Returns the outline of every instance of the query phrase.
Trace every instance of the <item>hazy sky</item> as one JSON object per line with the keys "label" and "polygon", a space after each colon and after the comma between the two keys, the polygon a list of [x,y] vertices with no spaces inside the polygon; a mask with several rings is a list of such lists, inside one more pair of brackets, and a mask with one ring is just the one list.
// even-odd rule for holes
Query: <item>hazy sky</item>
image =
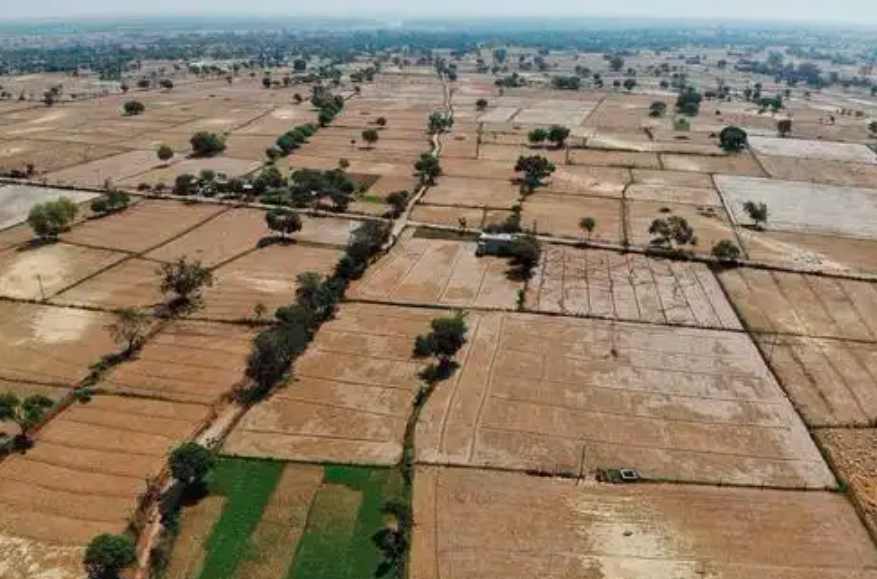
{"label": "hazy sky", "polygon": [[320,0],[313,2],[282,0],[260,0],[256,2],[237,0],[149,0],[145,2],[110,0],[0,0],[0,18],[136,15],[149,14],[253,15],[276,14],[313,14],[324,15],[424,17],[429,16],[495,16],[501,14],[512,16],[527,15],[562,16],[629,16],[719,18],[785,20],[810,20],[818,22],[845,22],[877,26],[877,0],[720,0],[616,0],[601,2],[590,2],[586,0],[444,0],[436,1],[416,0]]}

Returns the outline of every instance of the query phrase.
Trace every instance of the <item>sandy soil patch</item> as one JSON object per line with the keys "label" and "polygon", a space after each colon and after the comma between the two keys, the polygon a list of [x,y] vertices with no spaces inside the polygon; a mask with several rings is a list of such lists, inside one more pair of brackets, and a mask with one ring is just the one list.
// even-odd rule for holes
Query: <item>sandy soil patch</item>
{"label": "sandy soil patch", "polygon": [[436,186],[430,188],[421,200],[425,203],[435,205],[465,206],[472,207],[492,207],[509,209],[517,202],[520,195],[519,188],[509,180],[493,179],[478,179],[446,176],[441,178]]}
{"label": "sandy soil patch", "polygon": [[0,376],[7,379],[32,381],[69,386],[88,375],[90,365],[99,360],[101,356],[112,353],[117,349],[104,328],[111,320],[110,316],[97,312],[19,303],[0,303],[0,357],[4,362],[0,369]]}
{"label": "sandy soil patch", "polygon": [[872,283],[784,272],[775,272],[743,268],[737,268],[720,273],[719,279],[747,326],[754,331],[766,333],[789,333],[803,336],[847,339],[871,342],[877,341],[877,289]]}
{"label": "sandy soil patch", "polygon": [[192,321],[172,322],[157,335],[150,340],[135,360],[118,367],[103,381],[103,386],[113,391],[184,402],[211,404],[229,392],[243,380],[243,373],[256,331],[248,327]]}
{"label": "sandy soil patch", "polygon": [[475,252],[477,243],[416,238],[402,240],[387,256],[371,267],[364,278],[354,284],[350,296],[359,298],[417,303],[432,303],[459,306],[471,306],[513,308],[516,300],[516,291],[524,285],[511,279],[509,260],[490,256],[476,257]]}
{"label": "sandy soil patch", "polygon": [[591,239],[609,242],[619,243],[623,237],[622,204],[620,200],[601,197],[594,197],[579,195],[564,195],[539,192],[528,197],[523,205],[522,227],[527,230],[535,229],[539,233],[565,237],[583,238],[585,234],[579,225],[582,218],[591,217],[595,219],[597,224]]}
{"label": "sandy soil patch", "polygon": [[85,550],[81,547],[60,546],[5,534],[0,534],[0,575],[6,579],[79,579],[82,575],[82,560]]}
{"label": "sandy soil patch", "polygon": [[713,328],[740,329],[740,324],[713,274],[702,264],[655,259],[636,254],[625,254],[609,251],[579,249],[545,244],[543,248],[542,259],[528,285],[527,307],[546,312],[595,316],[658,323],[670,323]]}
{"label": "sandy soil patch", "polygon": [[222,266],[215,271],[216,280],[214,286],[204,291],[204,308],[197,312],[196,316],[233,320],[253,318],[255,304],[263,304],[266,308],[265,319],[271,319],[275,310],[294,301],[296,278],[300,273],[315,272],[324,275],[330,274],[343,252],[337,249],[300,245],[285,246],[273,245],[245,255]]}
{"label": "sandy soil patch", "polygon": [[624,322],[500,313],[491,313],[471,322],[468,351],[461,355],[462,367],[452,380],[433,394],[418,426],[419,459],[430,463],[476,465],[577,474],[603,468],[633,467],[647,478],[737,484],[821,488],[835,484],[803,424],[745,334],[636,324]]}
{"label": "sandy soil patch", "polygon": [[742,206],[746,201],[763,202],[767,204],[770,211],[767,228],[773,230],[819,233],[864,237],[877,237],[877,189],[850,188],[789,181],[720,175],[715,178],[717,186],[731,208],[738,223],[751,223]]}
{"label": "sandy soil patch", "polygon": [[[769,490],[727,489],[701,486],[635,485],[622,487],[529,477],[520,474],[454,469],[418,469],[414,498],[415,531],[412,558],[412,576],[422,579],[489,577],[574,577],[590,579],[713,578],[755,579],[767,576],[777,579],[873,579],[876,556],[867,533],[844,496],[831,493],[793,493]],[[781,538],[772,529],[784,528]]]}
{"label": "sandy soil patch", "polygon": [[489,223],[500,223],[511,213],[507,211],[451,207],[424,205],[418,204],[411,213],[411,221],[421,223],[455,227],[459,227],[461,219],[465,221],[466,227],[480,229]]}
{"label": "sandy soil patch", "polygon": [[[480,159],[476,160],[455,158],[441,159],[441,164],[444,175],[448,176],[490,179],[507,180],[517,177],[514,171],[514,162],[489,161]],[[441,176],[437,181],[441,182]]]}
{"label": "sandy soil patch", "polygon": [[12,250],[0,254],[0,295],[13,298],[36,299],[49,298],[64,288],[107,267],[125,258],[125,254],[103,250],[87,248],[60,243],[30,249]]}
{"label": "sandy soil patch", "polygon": [[352,463],[394,464],[401,456],[405,423],[418,382],[417,374],[424,363],[411,359],[414,337],[427,331],[431,319],[447,314],[447,311],[358,303],[344,303],[335,318],[323,325],[303,357],[297,361],[295,375],[290,385],[247,413],[231,434],[223,450],[227,454],[307,461],[330,461]]}
{"label": "sandy soil patch", "polygon": [[753,157],[747,153],[721,157],[717,156],[703,156],[672,154],[661,154],[660,156],[663,167],[670,170],[733,175],[764,176],[764,173]]}
{"label": "sandy soil patch", "polygon": [[[87,220],[61,236],[64,240],[79,244],[133,252],[141,252],[161,244],[221,212],[224,208],[218,205],[200,204],[191,205],[173,201],[162,201],[145,199],[122,212],[105,217]],[[157,223],[161,224],[160,228],[155,227]]]}
{"label": "sandy soil patch", "polygon": [[546,191],[574,194],[579,194],[620,197],[626,186],[630,181],[630,173],[628,169],[611,167],[587,166],[557,166],[548,183]]}

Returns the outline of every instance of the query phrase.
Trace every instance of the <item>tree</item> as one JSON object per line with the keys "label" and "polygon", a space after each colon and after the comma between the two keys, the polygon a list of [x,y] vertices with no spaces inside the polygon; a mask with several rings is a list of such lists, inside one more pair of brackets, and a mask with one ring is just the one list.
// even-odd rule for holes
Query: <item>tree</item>
{"label": "tree", "polygon": [[570,136],[570,129],[559,125],[553,125],[548,131],[547,140],[554,144],[558,148],[563,147],[567,138]]}
{"label": "tree", "polygon": [[167,164],[168,161],[173,158],[174,154],[174,150],[167,144],[161,144],[157,149],[156,153],[158,158],[162,163]]}
{"label": "tree", "polygon": [[185,257],[181,257],[177,261],[160,265],[158,272],[161,278],[160,290],[164,294],[174,294],[170,304],[173,309],[180,306],[190,305],[199,300],[204,287],[212,287],[214,279],[212,272],[202,266],[200,260],[191,263],[187,262]]}
{"label": "tree", "polygon": [[362,139],[366,142],[370,148],[379,140],[379,134],[377,130],[373,129],[366,129],[362,131]]}
{"label": "tree", "polygon": [[394,217],[400,216],[407,206],[409,199],[409,193],[403,190],[390,193],[386,198],[386,202],[392,207],[392,212]]}
{"label": "tree", "polygon": [[19,438],[27,439],[27,431],[32,427],[41,422],[47,410],[54,406],[54,400],[42,395],[29,396],[23,399],[13,393],[0,394],[0,421],[10,421],[15,423],[20,431]]}
{"label": "tree", "polygon": [[325,127],[329,125],[334,119],[335,115],[336,114],[327,109],[324,109],[319,112],[318,117],[318,122],[321,127]]}
{"label": "tree", "polygon": [[712,256],[722,261],[734,261],[738,259],[741,253],[740,249],[736,244],[729,240],[721,240],[714,245],[711,250]]}
{"label": "tree", "polygon": [[435,179],[442,174],[442,169],[440,165],[439,159],[430,153],[422,153],[419,159],[415,163],[414,167],[417,175],[420,179],[421,184],[426,185],[435,185]]}
{"label": "tree", "polygon": [[92,539],[85,552],[83,562],[89,577],[93,579],[115,579],[122,570],[135,562],[137,558],[135,543],[129,536],[120,534],[101,534]]}
{"label": "tree", "polygon": [[683,217],[673,215],[665,219],[655,219],[651,224],[647,232],[654,237],[651,241],[652,245],[675,251],[686,245],[697,246],[697,240],[693,229]]}
{"label": "tree", "polygon": [[115,321],[107,326],[111,336],[115,342],[124,347],[124,355],[128,356],[141,346],[151,325],[151,318],[145,314],[140,312],[133,308],[125,308],[115,312]]}
{"label": "tree", "polygon": [[145,110],[145,106],[141,102],[137,101],[129,101],[124,103],[123,108],[125,116],[136,116],[142,114]]}
{"label": "tree", "polygon": [[482,98],[481,98],[476,101],[476,109],[479,111],[483,111],[487,108],[489,103],[486,99]]}
{"label": "tree", "polygon": [[676,105],[676,109],[678,113],[690,116],[697,116],[703,96],[692,87],[688,87],[678,94]]}
{"label": "tree", "polygon": [[174,83],[169,79],[164,79],[159,82],[160,86],[166,90],[169,91],[174,88]]}
{"label": "tree", "polygon": [[529,132],[528,136],[528,140],[531,145],[542,145],[548,138],[548,130],[541,128],[536,128]]}
{"label": "tree", "polygon": [[345,171],[349,168],[351,164],[348,158],[340,158],[338,164],[339,169]]}
{"label": "tree", "polygon": [[47,201],[33,206],[29,212],[27,222],[37,236],[43,239],[56,239],[59,234],[67,230],[75,218],[78,212],[78,206],[67,197],[60,197],[59,199]]}
{"label": "tree", "polygon": [[440,112],[433,112],[428,119],[427,130],[429,134],[437,134],[449,131],[453,125],[453,118],[449,115],[444,114]]}
{"label": "tree", "polygon": [[174,449],[171,453],[169,463],[171,473],[174,478],[187,485],[201,484],[215,465],[215,456],[210,450],[194,442],[186,442]]}
{"label": "tree", "polygon": [[520,156],[514,168],[515,172],[524,174],[522,184],[526,190],[532,193],[535,189],[543,184],[542,181],[553,173],[556,169],[555,165],[546,158],[540,155],[534,156]]}
{"label": "tree", "polygon": [[376,119],[376,123],[379,127],[383,128],[387,126],[388,122],[386,118],[382,116]]}
{"label": "tree", "polygon": [[415,340],[413,355],[417,358],[433,357],[438,360],[437,376],[446,376],[451,367],[451,360],[467,342],[466,336],[467,330],[466,318],[467,314],[462,311],[457,311],[455,315],[433,319],[430,324],[431,332],[425,335],[418,335]]}
{"label": "tree", "polygon": [[194,156],[199,157],[212,157],[221,153],[226,149],[226,144],[224,138],[214,133],[203,131],[195,133],[190,139],[190,143]]}
{"label": "tree", "polygon": [[877,120],[873,120],[875,121],[871,121],[868,125],[868,131],[873,134],[877,134]]}
{"label": "tree", "polygon": [[266,222],[270,230],[280,233],[281,237],[285,240],[287,236],[301,230],[302,228],[302,221],[298,213],[285,208],[275,208],[265,214]]}
{"label": "tree", "polygon": [[633,90],[637,85],[637,81],[636,80],[631,78],[627,78],[623,83],[624,88],[629,92]]}
{"label": "tree", "polygon": [[743,206],[744,210],[754,223],[756,228],[763,229],[767,222],[769,213],[768,207],[765,203],[761,202],[746,201]]}
{"label": "tree", "polygon": [[512,258],[512,264],[515,268],[518,276],[523,279],[529,278],[534,267],[539,263],[541,256],[541,247],[537,239],[531,235],[526,235],[517,237],[512,242],[509,252]]}
{"label": "tree", "polygon": [[621,56],[615,55],[609,59],[609,64],[612,71],[616,72],[620,71],[624,67],[625,61]]}
{"label": "tree", "polygon": [[720,132],[719,137],[720,145],[723,150],[727,152],[739,152],[746,148],[748,141],[748,134],[742,129],[735,126],[729,126],[731,127],[726,127]]}
{"label": "tree", "polygon": [[787,137],[792,131],[792,119],[783,119],[777,122],[777,130],[778,134],[782,137]]}
{"label": "tree", "polygon": [[90,205],[91,210],[98,216],[104,215],[125,209],[130,203],[130,196],[122,191],[112,190],[107,193],[93,200]]}
{"label": "tree", "polygon": [[586,217],[581,219],[579,225],[581,229],[587,232],[589,240],[590,239],[596,227],[596,220],[592,217]]}
{"label": "tree", "polygon": [[660,101],[653,101],[649,108],[649,116],[655,118],[660,118],[664,116],[666,112],[667,106],[666,102]]}

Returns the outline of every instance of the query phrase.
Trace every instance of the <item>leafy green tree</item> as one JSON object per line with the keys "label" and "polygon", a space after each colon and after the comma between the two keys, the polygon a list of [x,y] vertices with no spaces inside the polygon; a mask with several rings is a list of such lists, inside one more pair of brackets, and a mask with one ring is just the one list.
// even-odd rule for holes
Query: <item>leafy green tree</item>
{"label": "leafy green tree", "polygon": [[318,122],[321,127],[325,127],[332,123],[335,117],[335,113],[327,109],[319,111],[318,118]]}
{"label": "leafy green tree", "polygon": [[59,234],[69,229],[78,212],[78,207],[73,201],[66,197],[61,197],[56,200],[45,201],[32,207],[28,215],[27,222],[37,236],[43,239],[57,239]]}
{"label": "leafy green tree", "polygon": [[553,174],[556,169],[555,165],[543,156],[539,155],[533,156],[520,156],[513,170],[518,173],[523,173],[523,178],[522,182],[523,186],[528,192],[532,193],[535,189],[543,184],[543,180]]}
{"label": "leafy green tree", "polygon": [[586,217],[581,219],[579,225],[581,229],[587,232],[589,240],[590,239],[596,227],[596,220],[592,217]]}
{"label": "leafy green tree", "polygon": [[748,143],[748,134],[742,129],[735,126],[731,126],[723,128],[719,135],[720,146],[724,151],[736,153],[745,149]]}
{"label": "leafy green tree", "polygon": [[428,185],[435,185],[436,178],[442,174],[442,169],[438,158],[430,153],[422,153],[420,157],[415,163],[414,167],[417,175],[420,179],[421,184]]}
{"label": "leafy green tree", "polygon": [[213,452],[203,446],[194,442],[186,442],[175,448],[171,453],[169,463],[171,473],[173,477],[187,485],[202,483],[215,465],[216,460]]}
{"label": "leafy green tree", "polygon": [[166,144],[161,144],[157,149],[156,153],[158,158],[162,163],[166,164],[174,155],[174,150],[170,146]]}
{"label": "leafy green tree", "polygon": [[225,151],[226,145],[224,138],[214,133],[203,131],[195,133],[190,140],[190,144],[195,157],[213,157]]}
{"label": "leafy green tree", "polygon": [[127,116],[136,116],[142,114],[145,110],[145,105],[138,101],[128,101],[124,103],[123,108],[124,114]]}
{"label": "leafy green tree", "polygon": [[559,148],[563,147],[570,134],[570,129],[559,125],[553,125],[548,131],[548,141],[549,141]]}
{"label": "leafy green tree", "polygon": [[765,203],[761,202],[746,201],[743,206],[744,210],[754,223],[756,228],[763,229],[768,220],[769,212],[768,207]]}
{"label": "leafy green tree", "polygon": [[741,252],[738,246],[733,242],[729,240],[721,240],[714,245],[711,250],[712,256],[722,261],[735,261],[740,257]]}
{"label": "leafy green tree", "polygon": [[281,237],[285,239],[290,235],[302,229],[302,221],[298,213],[288,209],[276,208],[267,212],[265,215],[266,222],[270,230],[280,233]]}
{"label": "leafy green tree", "polygon": [[406,191],[397,191],[391,193],[386,197],[386,201],[392,208],[392,213],[394,217],[400,216],[407,206],[409,199],[409,193]]}
{"label": "leafy green tree", "polygon": [[182,306],[192,305],[200,299],[203,288],[212,286],[214,281],[213,273],[201,265],[200,261],[189,263],[184,256],[173,262],[160,265],[158,272],[161,279],[160,290],[163,294],[172,294],[172,299],[170,304],[172,309]]}
{"label": "leafy green tree", "polygon": [[367,143],[369,147],[373,147],[375,143],[377,143],[379,139],[379,134],[377,130],[373,129],[366,129],[362,131],[362,136],[363,140]]}
{"label": "leafy green tree", "polygon": [[128,536],[120,534],[101,534],[92,539],[85,551],[83,562],[90,579],[116,579],[121,571],[135,562],[137,558],[135,542]]}
{"label": "leafy green tree", "polygon": [[449,115],[439,112],[434,112],[428,117],[427,129],[429,134],[437,134],[447,132],[453,127],[453,118]]}
{"label": "leafy green tree", "polygon": [[528,136],[528,140],[531,145],[541,145],[548,140],[548,131],[542,128],[536,128],[529,132]]}
{"label": "leafy green tree", "polygon": [[90,205],[91,210],[97,215],[104,215],[118,211],[120,211],[125,208],[130,204],[130,196],[125,192],[116,190],[112,190],[93,200]]}
{"label": "leafy green tree", "polygon": [[452,366],[452,359],[467,342],[466,335],[467,331],[466,312],[458,311],[452,316],[433,319],[430,324],[431,332],[425,335],[416,336],[413,354],[417,358],[433,357],[438,361],[438,375],[447,375],[448,371]]}
{"label": "leafy green tree", "polygon": [[688,87],[681,91],[677,98],[676,105],[676,112],[689,116],[697,116],[703,97],[697,90],[692,87]]}
{"label": "leafy green tree", "polygon": [[13,393],[0,394],[0,421],[12,421],[19,427],[21,438],[26,439],[28,430],[43,420],[46,411],[54,406],[54,401],[46,396],[40,395],[29,396],[23,399]]}
{"label": "leafy green tree", "polygon": [[676,251],[687,245],[693,246],[697,246],[697,239],[693,229],[683,217],[673,215],[664,219],[654,219],[647,232],[654,237],[651,241],[652,245],[666,249]]}

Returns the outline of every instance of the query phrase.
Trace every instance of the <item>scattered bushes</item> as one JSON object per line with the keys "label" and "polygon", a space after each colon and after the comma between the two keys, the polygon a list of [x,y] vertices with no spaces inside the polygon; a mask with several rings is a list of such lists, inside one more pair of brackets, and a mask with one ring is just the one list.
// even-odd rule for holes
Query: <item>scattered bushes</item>
{"label": "scattered bushes", "polygon": [[28,440],[27,436],[28,430],[42,421],[47,411],[54,406],[54,400],[42,395],[33,395],[22,399],[13,393],[0,394],[0,422],[8,421],[13,422],[18,426],[20,432],[16,438],[20,443]]}

